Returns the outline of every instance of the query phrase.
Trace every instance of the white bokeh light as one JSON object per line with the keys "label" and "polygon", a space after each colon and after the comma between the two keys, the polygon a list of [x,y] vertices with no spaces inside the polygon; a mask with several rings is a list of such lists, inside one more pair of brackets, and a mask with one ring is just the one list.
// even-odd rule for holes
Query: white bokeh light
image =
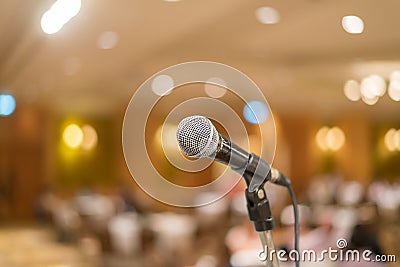
{"label": "white bokeh light", "polygon": [[400,71],[393,71],[391,74],[390,78],[390,82],[388,90],[388,94],[391,99],[395,101],[400,101]]}
{"label": "white bokeh light", "polygon": [[375,99],[375,97],[378,97],[383,96],[386,91],[386,85],[385,81],[381,76],[377,75],[371,75],[362,79],[361,86],[361,93],[364,98],[371,99]]}
{"label": "white bokeh light", "polygon": [[376,95],[374,92],[373,87],[374,89],[374,81],[369,78],[370,77],[366,77],[362,79],[360,88],[361,94],[364,98],[371,99],[372,99],[377,96]]}
{"label": "white bokeh light", "polygon": [[347,98],[352,101],[356,101],[360,100],[361,96],[360,88],[360,84],[357,81],[353,80],[349,80],[345,83],[344,88],[344,93]]}
{"label": "white bokeh light", "polygon": [[174,87],[174,81],[172,77],[168,75],[157,75],[153,80],[151,84],[152,89],[154,93],[160,96],[164,96],[170,94],[172,90]]}
{"label": "white bokeh light", "polygon": [[395,80],[400,81],[400,71],[398,70],[394,70],[396,71],[391,72],[390,77],[390,81],[394,81]]}
{"label": "white bokeh light", "polygon": [[41,27],[43,31],[47,34],[53,34],[57,32],[63,27],[65,23],[63,19],[57,16],[49,10],[50,11],[45,12],[41,20]]}
{"label": "white bokeh light", "polygon": [[378,102],[379,98],[378,96],[372,96],[371,98],[367,97],[366,98],[363,94],[361,97],[362,101],[368,105],[372,105],[371,106],[376,104]]}
{"label": "white bokeh light", "polygon": [[213,84],[206,83],[205,86],[205,91],[210,97],[217,98],[224,96],[227,90],[220,86],[226,86],[226,82],[222,79],[217,77],[213,77],[209,79],[206,81],[211,83]]}
{"label": "white bokeh light", "polygon": [[373,85],[374,86],[370,89],[374,95],[380,97],[384,95],[386,91],[386,84],[385,80],[382,76],[378,75],[371,75],[367,77],[371,82]]}
{"label": "white bokeh light", "polygon": [[388,93],[389,96],[392,100],[396,101],[400,101],[400,81],[392,81],[389,86]]}
{"label": "white bokeh light", "polygon": [[53,34],[57,32],[70,20],[80,12],[81,6],[81,0],[58,0],[51,6],[49,10],[44,13],[41,19],[41,27],[43,31],[47,34]]}
{"label": "white bokeh light", "polygon": [[99,36],[97,40],[97,44],[98,48],[106,50],[114,48],[117,44],[119,40],[119,34],[113,31],[103,31]]}
{"label": "white bokeh light", "polygon": [[392,152],[396,151],[400,151],[400,130],[397,130],[393,128],[392,128],[388,130],[384,137],[384,142],[387,149]]}
{"label": "white bokeh light", "polygon": [[280,15],[278,11],[274,8],[265,6],[257,9],[255,13],[258,21],[263,24],[275,24],[279,22],[280,20]]}
{"label": "white bokeh light", "polygon": [[359,34],[363,32],[364,28],[364,23],[362,19],[360,17],[356,16],[344,16],[342,19],[342,26],[345,31],[351,34]]}

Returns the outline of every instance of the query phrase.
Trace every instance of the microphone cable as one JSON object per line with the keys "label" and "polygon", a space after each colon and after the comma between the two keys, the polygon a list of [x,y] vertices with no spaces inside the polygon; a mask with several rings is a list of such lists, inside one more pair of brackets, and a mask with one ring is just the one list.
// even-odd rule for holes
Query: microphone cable
{"label": "microphone cable", "polygon": [[299,240],[299,216],[297,202],[294,190],[290,183],[289,182],[287,186],[286,184],[286,188],[288,189],[290,195],[291,201],[293,207],[294,217],[294,248],[297,253],[295,261],[295,266],[298,267],[300,266],[300,259]]}

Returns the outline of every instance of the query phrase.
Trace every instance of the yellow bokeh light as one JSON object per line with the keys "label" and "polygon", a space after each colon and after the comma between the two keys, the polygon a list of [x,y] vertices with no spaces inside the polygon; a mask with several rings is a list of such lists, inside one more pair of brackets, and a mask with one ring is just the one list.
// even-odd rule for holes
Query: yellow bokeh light
{"label": "yellow bokeh light", "polygon": [[345,141],[345,136],[343,131],[338,127],[334,127],[330,129],[326,136],[326,141],[327,145],[331,150],[336,151],[338,150],[344,145]]}
{"label": "yellow bokeh light", "polygon": [[317,144],[321,150],[325,151],[329,149],[329,148],[326,141],[327,135],[329,131],[329,128],[327,127],[323,127],[317,132],[316,136],[316,140]]}
{"label": "yellow bokeh light", "polygon": [[330,150],[335,151],[339,150],[344,144],[345,142],[345,135],[343,131],[338,127],[335,127],[331,128],[324,126],[326,127],[323,127],[317,132],[316,137],[316,141],[318,146],[321,150],[326,151]]}
{"label": "yellow bokeh light", "polygon": [[176,137],[176,131],[177,127],[176,125],[172,125],[167,123],[166,125],[165,123],[161,129],[161,141],[164,148],[172,151],[179,151],[179,147],[178,144]]}
{"label": "yellow bokeh light", "polygon": [[83,139],[83,134],[82,130],[78,125],[74,124],[69,124],[65,129],[63,133],[63,140],[67,146],[68,146],[71,148],[75,148],[79,147],[82,143]]}
{"label": "yellow bokeh light", "polygon": [[396,151],[400,151],[400,130],[397,130],[393,128],[392,128],[385,134],[384,141],[385,145],[388,150],[392,152],[398,150]]}
{"label": "yellow bokeh light", "polygon": [[82,149],[86,150],[90,150],[94,148],[97,145],[98,141],[98,136],[96,131],[92,126],[88,125],[84,125],[82,128],[83,135],[83,139],[81,145]]}
{"label": "yellow bokeh light", "polygon": [[177,127],[178,126],[167,123],[158,127],[156,132],[154,136],[156,142],[165,149],[169,151],[179,151],[179,148],[178,143],[176,137],[176,131]]}

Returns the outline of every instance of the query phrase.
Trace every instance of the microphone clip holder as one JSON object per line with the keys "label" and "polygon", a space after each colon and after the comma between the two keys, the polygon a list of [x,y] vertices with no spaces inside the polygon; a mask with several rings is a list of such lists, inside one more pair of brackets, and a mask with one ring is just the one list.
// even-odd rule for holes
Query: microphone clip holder
{"label": "microphone clip holder", "polygon": [[244,178],[248,187],[246,188],[245,193],[249,218],[254,224],[255,228],[257,232],[269,231],[274,229],[274,222],[271,211],[268,199],[265,191],[264,186],[267,181],[271,180],[271,169],[270,165],[253,154],[250,154],[248,163],[245,170],[243,174],[243,178]]}
{"label": "microphone clip holder", "polygon": [[271,180],[271,166],[254,154],[250,154],[242,177],[245,179],[247,187],[245,191],[245,194],[249,219],[254,223],[255,230],[258,232],[263,249],[262,254],[267,256],[266,266],[271,267],[280,266],[275,254],[272,258],[268,258],[270,250],[274,250],[274,244],[271,233],[274,228],[274,222],[269,203],[264,187],[265,183]]}
{"label": "microphone clip holder", "polygon": [[245,197],[246,197],[249,219],[254,223],[255,229],[258,232],[266,231],[274,229],[274,221],[272,216],[270,207],[269,202],[266,196],[265,191],[262,187],[256,191],[250,192],[247,188],[245,191]]}

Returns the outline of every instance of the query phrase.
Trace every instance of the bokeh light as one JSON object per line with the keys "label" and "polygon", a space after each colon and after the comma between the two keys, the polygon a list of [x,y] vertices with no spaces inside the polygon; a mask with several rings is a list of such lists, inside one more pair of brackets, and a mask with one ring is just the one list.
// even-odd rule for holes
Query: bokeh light
{"label": "bokeh light", "polygon": [[12,114],[15,110],[16,106],[16,102],[13,96],[9,94],[0,94],[0,116],[8,116]]}
{"label": "bokeh light", "polygon": [[384,140],[385,145],[388,150],[392,152],[396,151],[400,151],[400,130],[397,130],[393,128],[390,128],[385,135]]}
{"label": "bokeh light", "polygon": [[269,112],[268,108],[265,103],[264,103],[260,101],[252,101],[250,102],[244,106],[243,111],[244,118],[250,123],[253,124],[260,124],[266,121],[270,115]]}
{"label": "bokeh light", "polygon": [[336,151],[338,150],[344,145],[345,141],[345,135],[343,131],[338,127],[332,127],[328,132],[326,136],[326,141],[327,145],[331,150]]}
{"label": "bokeh light", "polygon": [[362,101],[368,105],[372,105],[371,106],[376,104],[378,102],[379,98],[378,96],[373,96],[372,98],[366,97],[363,95],[361,97]]}
{"label": "bokeh light", "polygon": [[179,148],[176,136],[176,133],[177,125],[174,125],[166,123],[167,124],[162,125],[159,127],[155,136],[160,143],[163,147],[165,149],[173,151],[179,151]]}
{"label": "bokeh light", "polygon": [[380,97],[384,95],[386,91],[386,84],[385,80],[382,76],[374,74],[374,75],[367,76],[373,86],[370,89],[375,96],[379,96]]}
{"label": "bokeh light", "polygon": [[400,101],[400,71],[393,71],[391,74],[390,78],[390,82],[388,90],[388,94],[391,99],[395,101]]}
{"label": "bokeh light", "polygon": [[97,132],[92,126],[88,125],[83,125],[85,126],[82,126],[83,139],[81,145],[82,149],[86,150],[90,150],[96,147],[96,146],[98,142],[98,137]]}
{"label": "bokeh light", "polygon": [[279,22],[280,20],[280,15],[278,11],[274,8],[265,6],[266,7],[261,7],[256,10],[255,14],[258,21],[263,24],[275,24]]}
{"label": "bokeh light", "polygon": [[345,83],[344,88],[344,93],[347,98],[352,101],[356,101],[360,100],[361,96],[360,88],[360,84],[357,81],[353,80],[349,80]]}
{"label": "bokeh light", "polygon": [[361,83],[361,93],[365,98],[369,99],[373,99],[377,97],[383,96],[386,91],[386,85],[385,81],[381,76],[377,75],[371,75],[364,78]]}
{"label": "bokeh light", "polygon": [[44,13],[41,19],[41,27],[43,31],[47,34],[53,34],[57,32],[70,20],[80,12],[81,6],[81,0],[58,0],[51,6],[49,10]]}
{"label": "bokeh light", "polygon": [[226,86],[226,82],[222,79],[217,77],[213,77],[209,79],[206,81],[214,84],[205,83],[205,92],[206,92],[208,96],[215,98],[219,98],[225,95],[225,94],[227,90],[220,86]]}
{"label": "bokeh light", "polygon": [[329,131],[329,127],[327,127],[325,126],[318,130],[317,134],[316,135],[316,141],[319,148],[324,151],[326,151],[330,148],[328,148],[326,140],[327,134]]}
{"label": "bokeh light", "polygon": [[74,124],[69,124],[65,129],[63,133],[63,140],[67,146],[71,148],[75,148],[79,147],[82,143],[83,139],[83,132],[81,128],[78,125]]}
{"label": "bokeh light", "polygon": [[342,26],[345,31],[351,34],[359,34],[363,32],[364,28],[364,23],[362,19],[360,17],[356,16],[344,16],[342,19]]}
{"label": "bokeh light", "polygon": [[174,87],[174,81],[172,77],[168,75],[157,75],[153,80],[151,84],[152,89],[154,93],[160,96],[164,96],[170,94],[172,90]]}
{"label": "bokeh light", "polygon": [[103,31],[99,36],[97,40],[97,44],[98,48],[106,50],[114,48],[117,44],[119,40],[119,34],[113,31]]}
{"label": "bokeh light", "polygon": [[326,126],[325,126],[320,129],[319,130],[316,135],[316,142],[318,146],[321,150],[326,151],[330,150],[333,151],[337,151],[341,148],[342,148],[345,143],[345,135],[343,131],[338,127],[334,127],[330,128]]}

